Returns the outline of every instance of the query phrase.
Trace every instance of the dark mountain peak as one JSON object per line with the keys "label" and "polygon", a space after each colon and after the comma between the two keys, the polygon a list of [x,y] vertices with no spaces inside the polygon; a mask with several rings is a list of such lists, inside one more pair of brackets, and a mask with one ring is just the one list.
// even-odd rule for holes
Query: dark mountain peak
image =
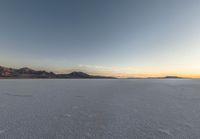
{"label": "dark mountain peak", "polygon": [[184,79],[186,78],[175,76],[166,76],[162,77],[150,77],[147,79]]}
{"label": "dark mountain peak", "polygon": [[183,77],[173,76],[166,76],[163,78],[172,79],[178,79]]}
{"label": "dark mountain peak", "polygon": [[2,66],[0,66],[0,69],[9,69],[9,68]]}
{"label": "dark mountain peak", "polygon": [[22,67],[24,68],[17,69],[19,70],[27,72],[36,71],[32,69],[27,67]]}
{"label": "dark mountain peak", "polygon": [[68,74],[69,77],[78,78],[87,78],[92,77],[88,74],[83,72],[75,71]]}
{"label": "dark mountain peak", "polygon": [[21,70],[28,70],[26,71],[33,70],[27,67],[23,67],[23,68],[18,69]]}
{"label": "dark mountain peak", "polygon": [[36,72],[36,71],[27,67],[25,67],[18,69],[17,72],[24,74],[32,74]]}
{"label": "dark mountain peak", "polygon": [[14,75],[15,71],[14,69],[9,68],[1,66],[0,67],[0,76],[5,77],[9,77],[13,75]]}
{"label": "dark mountain peak", "polygon": [[3,69],[5,67],[0,66],[0,69]]}

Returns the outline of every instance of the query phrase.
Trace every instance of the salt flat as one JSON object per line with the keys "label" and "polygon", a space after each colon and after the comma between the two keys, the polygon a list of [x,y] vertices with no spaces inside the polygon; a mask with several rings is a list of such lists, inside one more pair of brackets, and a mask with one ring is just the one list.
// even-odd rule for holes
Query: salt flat
{"label": "salt flat", "polygon": [[139,79],[97,80],[93,79],[69,80],[0,80],[0,139],[196,139],[200,138],[200,80],[179,79],[175,80],[171,79]]}

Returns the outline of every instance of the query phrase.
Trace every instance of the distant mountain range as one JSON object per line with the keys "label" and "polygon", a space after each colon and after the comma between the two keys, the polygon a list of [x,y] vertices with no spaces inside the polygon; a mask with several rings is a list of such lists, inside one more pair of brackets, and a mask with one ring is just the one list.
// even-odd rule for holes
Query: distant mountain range
{"label": "distant mountain range", "polygon": [[144,78],[134,77],[130,77],[127,79],[186,79],[186,78],[175,76],[165,76],[163,77],[150,77]]}
{"label": "distant mountain range", "polygon": [[173,76],[167,76],[163,77],[150,77],[147,79],[183,79],[183,77]]}
{"label": "distant mountain range", "polygon": [[[36,78],[41,78],[64,79],[99,79],[116,79],[115,77],[105,76],[90,75],[86,73],[82,72],[72,72],[68,74],[57,74],[52,72],[48,72],[43,70],[39,71],[31,69],[27,67],[21,68],[19,69],[9,68],[1,66],[0,67],[0,78],[14,78],[18,79],[19,78],[23,79],[23,78],[27,79]],[[166,76],[164,77],[155,77],[139,78],[131,77],[126,79],[184,79],[183,77],[173,76]]]}
{"label": "distant mountain range", "polygon": [[67,74],[56,74],[52,72],[42,71],[37,71],[26,67],[18,69],[9,68],[1,66],[0,67],[0,78],[49,78],[68,79],[76,79],[81,78],[85,79],[87,78],[104,79],[114,79],[114,77],[101,76],[97,76],[91,75],[81,72],[74,72]]}

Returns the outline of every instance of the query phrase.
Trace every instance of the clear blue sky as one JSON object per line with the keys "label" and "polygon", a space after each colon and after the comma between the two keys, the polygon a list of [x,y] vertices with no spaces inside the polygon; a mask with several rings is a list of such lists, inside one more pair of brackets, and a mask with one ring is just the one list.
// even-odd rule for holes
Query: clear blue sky
{"label": "clear blue sky", "polygon": [[90,72],[94,74],[106,74],[124,76],[150,76],[171,74],[176,75],[199,76],[200,70],[200,10],[200,0],[0,0],[0,65],[12,67],[22,67],[26,66],[37,69],[51,70],[57,72],[66,72],[70,70],[82,70]]}

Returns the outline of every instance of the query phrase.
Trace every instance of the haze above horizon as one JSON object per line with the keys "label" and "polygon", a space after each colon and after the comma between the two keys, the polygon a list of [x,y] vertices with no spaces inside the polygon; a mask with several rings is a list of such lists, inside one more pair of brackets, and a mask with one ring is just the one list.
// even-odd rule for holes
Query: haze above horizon
{"label": "haze above horizon", "polygon": [[18,68],[23,67],[28,67],[36,69],[42,69],[59,73],[63,73],[75,70],[83,71],[88,73],[121,77],[146,77],[172,75],[184,77],[200,77],[200,27],[200,0],[150,0],[62,0],[0,0],[0,65],[3,66]]}

